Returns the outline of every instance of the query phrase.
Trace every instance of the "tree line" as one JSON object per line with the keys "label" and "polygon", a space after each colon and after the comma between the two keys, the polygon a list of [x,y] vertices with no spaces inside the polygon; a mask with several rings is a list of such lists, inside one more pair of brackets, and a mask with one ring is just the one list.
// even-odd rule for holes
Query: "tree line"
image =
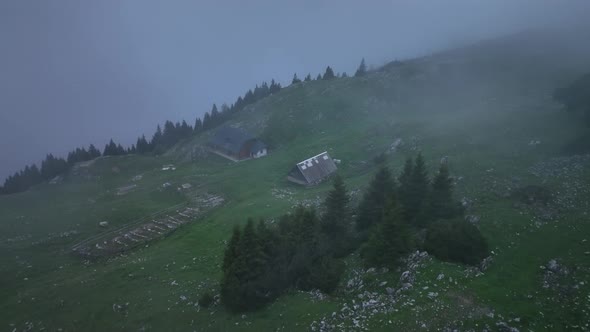
{"label": "tree line", "polygon": [[249,218],[244,227],[236,226],[224,252],[220,285],[222,302],[227,309],[233,312],[255,310],[269,303],[289,289],[309,290],[317,289],[329,294],[337,288],[345,269],[343,258],[358,249],[366,267],[385,267],[394,268],[400,265],[404,256],[417,248],[425,250],[442,260],[475,265],[488,254],[487,242],[476,227],[463,219],[464,212],[460,203],[453,198],[453,182],[446,164],[442,164],[430,181],[422,155],[418,155],[415,160],[408,159],[402,172],[396,180],[383,164],[370,183],[357,208],[352,207],[345,185],[339,176],[335,177],[332,188],[322,205],[323,213],[317,213],[313,208],[297,207],[294,212],[283,215],[275,225],[271,226],[261,220],[257,223]]}
{"label": "tree line", "polygon": [[[34,164],[30,165],[8,177],[0,188],[0,195],[11,194],[25,191],[32,186],[51,179],[67,171],[73,164],[94,159],[101,156],[120,156],[130,154],[162,154],[168,149],[182,140],[217,127],[229,120],[235,113],[240,111],[247,106],[253,104],[262,99],[279,92],[282,88],[281,84],[272,79],[270,83],[264,82],[253,89],[249,89],[243,96],[239,96],[232,105],[222,104],[219,110],[217,105],[213,104],[212,109],[201,117],[197,117],[193,126],[189,125],[185,120],[178,122],[166,121],[162,127],[158,125],[155,132],[149,140],[143,135],[137,138],[135,143],[126,148],[111,139],[105,146],[102,153],[93,145],[89,146],[88,151],[84,148],[78,148],[68,153],[67,159],[57,158],[50,154],[46,158],[42,163],[49,164],[51,170],[43,171],[43,164],[40,169]],[[333,69],[328,65],[323,76],[319,73],[317,80],[328,80],[336,78]],[[364,58],[355,74],[356,78],[365,75],[366,71]],[[292,84],[301,82],[295,73]],[[304,80],[311,81],[311,77],[309,73]],[[341,77],[347,77],[344,72]]]}
{"label": "tree line", "polygon": [[[322,74],[318,74],[315,80],[329,80],[337,78],[347,78],[348,76],[346,72],[342,72],[341,74],[335,74],[333,70],[330,66],[327,66],[325,70],[323,76]],[[355,72],[354,77],[361,77],[366,75],[368,71],[363,57],[359,66]],[[302,82],[302,80],[297,76],[297,72],[293,76],[291,83],[292,85],[297,84]],[[304,78],[303,81],[308,82],[313,81],[311,74],[307,74]]]}

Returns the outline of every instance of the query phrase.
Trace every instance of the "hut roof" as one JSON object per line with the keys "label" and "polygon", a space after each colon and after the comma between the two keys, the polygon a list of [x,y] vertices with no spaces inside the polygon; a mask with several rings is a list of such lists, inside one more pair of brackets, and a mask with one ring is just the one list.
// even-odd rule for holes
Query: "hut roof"
{"label": "hut roof", "polygon": [[296,166],[307,182],[307,183],[311,184],[319,182],[337,170],[336,164],[334,162],[327,152],[322,153],[317,155],[300,162]]}

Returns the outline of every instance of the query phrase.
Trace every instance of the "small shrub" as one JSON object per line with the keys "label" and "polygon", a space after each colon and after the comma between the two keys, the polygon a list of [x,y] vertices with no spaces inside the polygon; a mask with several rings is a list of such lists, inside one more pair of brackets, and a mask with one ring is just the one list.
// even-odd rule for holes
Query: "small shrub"
{"label": "small shrub", "polygon": [[322,257],[312,264],[309,274],[302,280],[301,288],[306,289],[318,289],[324,293],[329,294],[333,292],[337,287],[340,281],[345,268],[344,263],[340,260],[327,257]]}
{"label": "small shrub", "polygon": [[203,307],[204,308],[208,308],[214,301],[214,297],[209,292],[205,292],[199,297],[198,302],[199,306]]}
{"label": "small shrub", "polygon": [[487,242],[476,226],[462,219],[447,220],[435,222],[430,225],[427,230],[424,246],[426,250],[432,255],[443,261],[457,262],[469,265],[476,265],[484,258],[488,256],[489,251]]}

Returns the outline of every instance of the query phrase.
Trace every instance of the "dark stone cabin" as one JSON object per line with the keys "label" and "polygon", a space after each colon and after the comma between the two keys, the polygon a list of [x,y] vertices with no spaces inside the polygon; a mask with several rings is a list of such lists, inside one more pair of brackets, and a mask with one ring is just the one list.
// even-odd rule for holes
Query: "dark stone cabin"
{"label": "dark stone cabin", "polygon": [[257,138],[251,135],[245,131],[239,128],[224,126],[216,131],[215,133],[208,143],[208,147],[215,153],[230,160],[235,161],[244,160],[254,158],[259,158],[267,155],[268,150],[267,145]]}
{"label": "dark stone cabin", "polygon": [[300,162],[289,172],[287,179],[292,182],[307,186],[315,185],[321,182],[327,178],[337,170],[334,160],[329,156],[327,152],[324,152],[315,156]]}

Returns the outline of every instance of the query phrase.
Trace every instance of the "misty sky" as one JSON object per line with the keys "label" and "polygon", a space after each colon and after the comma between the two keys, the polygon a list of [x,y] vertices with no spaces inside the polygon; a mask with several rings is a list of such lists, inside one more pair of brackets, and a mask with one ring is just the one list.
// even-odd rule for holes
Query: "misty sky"
{"label": "misty sky", "polygon": [[142,133],[151,135],[157,123],[186,119],[191,124],[215,103],[231,102],[257,83],[273,78],[287,85],[296,71],[301,77],[310,72],[314,77],[329,64],[337,72],[353,73],[362,56],[369,64],[378,65],[396,59],[420,55],[482,39],[541,25],[570,23],[588,18],[589,2],[582,0],[456,0],[323,1],[319,0],[264,1],[112,0],[87,1],[77,0],[0,0],[0,179],[31,162],[38,162],[48,151],[61,156],[74,147],[95,143],[101,150],[110,137],[128,146]]}

